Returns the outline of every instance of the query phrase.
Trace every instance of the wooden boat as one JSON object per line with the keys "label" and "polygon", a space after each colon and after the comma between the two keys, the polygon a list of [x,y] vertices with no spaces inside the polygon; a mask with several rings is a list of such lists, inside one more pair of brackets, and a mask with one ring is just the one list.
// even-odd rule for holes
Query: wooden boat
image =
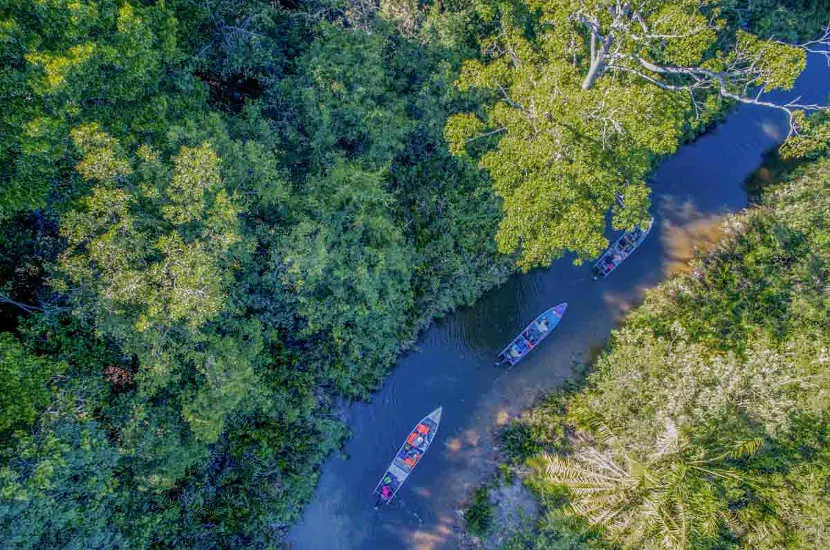
{"label": "wooden boat", "polygon": [[412,429],[374,490],[374,494],[379,495],[375,506],[387,504],[391,501],[428,449],[437,434],[443,407],[439,407],[426,416]]}
{"label": "wooden boat", "polygon": [[515,365],[522,359],[556,328],[564,314],[567,307],[567,303],[562,303],[547,310],[535,318],[499,355],[497,362],[498,364],[507,363],[511,366]]}
{"label": "wooden boat", "polygon": [[615,269],[637,249],[644,241],[650,232],[654,222],[654,218],[650,218],[645,228],[637,227],[630,231],[626,232],[610,246],[600,257],[593,267],[593,276],[594,280],[606,277],[610,273]]}

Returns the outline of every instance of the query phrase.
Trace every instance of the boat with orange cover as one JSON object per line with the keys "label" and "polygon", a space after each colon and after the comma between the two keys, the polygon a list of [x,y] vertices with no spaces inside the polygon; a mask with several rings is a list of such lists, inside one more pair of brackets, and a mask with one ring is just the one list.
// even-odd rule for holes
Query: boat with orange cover
{"label": "boat with orange cover", "polygon": [[442,413],[442,407],[438,407],[422,419],[411,431],[400,448],[373,492],[378,496],[376,506],[389,503],[412,472],[426,452],[436,436]]}

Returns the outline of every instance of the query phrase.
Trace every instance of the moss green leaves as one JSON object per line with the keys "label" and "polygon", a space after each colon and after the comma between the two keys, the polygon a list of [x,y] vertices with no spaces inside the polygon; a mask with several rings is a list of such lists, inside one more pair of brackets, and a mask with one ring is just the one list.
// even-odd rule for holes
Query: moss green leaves
{"label": "moss green leaves", "polygon": [[118,141],[101,130],[100,126],[95,123],[75,127],[70,133],[73,143],[82,155],[82,159],[75,167],[79,174],[86,179],[101,182],[123,178],[129,175],[131,171],[131,167]]}
{"label": "moss green leaves", "polygon": [[[503,217],[495,240],[503,253],[519,252],[518,265],[524,269],[546,265],[570,250],[583,258],[595,256],[607,245],[603,235],[606,213],[614,208],[614,227],[631,227],[647,218],[647,190],[644,179],[656,155],[669,153],[677,146],[685,110],[668,93],[636,83],[610,80],[587,92],[580,89],[581,73],[561,51],[549,52],[542,36],[532,43],[519,30],[506,25],[504,34],[495,38],[493,51],[501,52],[488,63],[466,62],[458,86],[490,89],[496,97],[483,122],[470,113],[450,117],[444,132],[453,152],[469,151],[491,175],[495,191],[502,199]],[[473,141],[489,137],[490,150],[473,149]],[[630,197],[623,218],[617,204],[618,195]],[[560,32],[542,28],[541,33]]]}
{"label": "moss green leaves", "polygon": [[328,175],[310,182],[310,191],[314,193],[308,216],[296,225],[286,243],[281,261],[286,265],[284,280],[297,294],[299,312],[305,320],[309,335],[324,331],[332,335],[334,351],[344,370],[353,376],[374,371],[374,363],[385,362],[396,352],[394,341],[402,334],[406,318],[405,312],[411,305],[411,257],[400,230],[391,219],[392,198],[384,189],[386,171],[368,171],[352,163],[341,162],[332,167]]}
{"label": "moss green leaves", "polygon": [[[90,127],[84,127],[72,133],[87,153],[77,166],[79,172],[96,179],[109,180],[93,189],[92,194],[84,200],[84,210],[66,217],[64,232],[72,246],[66,255],[64,269],[71,280],[101,292],[98,315],[105,319],[115,313],[125,314],[139,331],[173,322],[183,322],[194,328],[204,324],[222,310],[228,281],[227,255],[231,247],[241,239],[238,233],[238,213],[223,187],[219,171],[219,160],[207,142],[196,148],[183,147],[173,160],[172,174],[168,176],[163,167],[145,154],[149,161],[137,160],[137,173],[151,178],[125,185],[112,181],[115,176],[124,177],[132,171],[125,159],[113,160],[116,140],[97,131],[90,138]],[[161,216],[154,220],[148,202],[154,203]],[[163,194],[156,194],[158,184],[163,186]]]}
{"label": "moss green leaves", "polygon": [[49,398],[48,386],[50,377],[59,374],[66,366],[37,356],[26,350],[16,338],[8,333],[0,333],[0,434],[7,433],[11,428],[26,427],[34,422],[43,408],[47,405]]}
{"label": "moss green leaves", "polygon": [[802,48],[770,40],[763,40],[749,33],[738,31],[736,37],[735,56],[752,63],[749,85],[759,87],[766,92],[777,89],[791,89],[798,76],[806,66],[806,53]]}

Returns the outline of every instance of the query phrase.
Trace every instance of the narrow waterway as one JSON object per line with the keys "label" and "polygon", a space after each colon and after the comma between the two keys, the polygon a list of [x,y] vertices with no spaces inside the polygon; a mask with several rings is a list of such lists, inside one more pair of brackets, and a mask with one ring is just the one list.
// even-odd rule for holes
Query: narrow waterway
{"label": "narrow waterway", "polygon": [[[746,207],[747,199],[742,182],[761,165],[763,154],[786,137],[786,115],[770,109],[741,106],[720,126],[665,160],[652,176],[655,225],[652,234],[638,251],[605,281],[592,282],[588,265],[574,267],[569,259],[562,259],[548,269],[510,278],[504,285],[483,296],[473,307],[458,311],[435,324],[419,338],[416,349],[404,356],[369,404],[354,404],[346,415],[354,433],[344,450],[348,458],[334,457],[325,464],[314,501],[307,507],[303,518],[289,533],[289,545],[296,550],[423,548],[455,548],[457,511],[474,484],[493,470],[493,434],[496,428],[572,375],[573,366],[586,360],[605,340],[627,310],[641,300],[643,290],[659,283],[670,270],[678,268],[699,236],[710,236],[717,216]],[[373,488],[413,423],[440,404],[445,409],[437,439],[391,505],[374,511]],[[494,358],[504,345],[539,312],[562,301],[570,302],[568,310],[558,329],[521,363],[510,370],[494,366]],[[830,69],[822,58],[813,57],[793,92],[776,98],[801,96],[803,102],[825,102],[830,91]]]}

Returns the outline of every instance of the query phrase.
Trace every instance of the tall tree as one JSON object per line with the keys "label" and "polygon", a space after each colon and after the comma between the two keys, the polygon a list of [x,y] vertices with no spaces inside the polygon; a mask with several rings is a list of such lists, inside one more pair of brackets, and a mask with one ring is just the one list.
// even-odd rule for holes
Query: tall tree
{"label": "tall tree", "polygon": [[537,0],[499,4],[496,33],[483,42],[482,59],[466,62],[457,84],[463,89],[474,88],[488,92],[493,101],[483,112],[458,114],[447,121],[446,136],[456,154],[471,153],[492,175],[496,192],[503,199],[503,217],[496,239],[502,253],[519,252],[518,264],[524,269],[548,263],[570,250],[582,257],[594,256],[607,244],[602,235],[607,212],[611,210],[613,228],[629,228],[647,218],[648,188],[644,180],[656,158],[674,151],[693,114],[706,119],[717,106],[716,97],[773,106],[791,113],[819,106],[794,104],[776,105],[762,98],[757,92],[790,87],[804,66],[805,52],[811,45],[794,46],[760,38],[724,25],[716,8],[693,1],[674,2],[655,0],[628,2],[609,0],[552,2]]}
{"label": "tall tree", "polygon": [[312,198],[307,216],[294,227],[278,260],[284,283],[297,294],[297,310],[305,321],[307,335],[326,333],[330,335],[336,362],[331,371],[343,391],[369,387],[397,351],[397,342],[404,332],[407,311],[411,304],[411,254],[406,248],[402,233],[391,219],[392,196],[384,190],[386,171],[368,171],[354,164],[340,161],[323,177],[316,178],[308,185]]}
{"label": "tall tree", "polygon": [[667,90],[687,92],[694,102],[709,89],[727,99],[781,109],[791,115],[798,110],[817,110],[822,106],[800,104],[796,101],[783,104],[761,98],[762,93],[777,89],[790,89],[805,65],[806,51],[821,51],[830,56],[830,33],[801,45],[794,45],[771,39],[763,39],[744,31],[729,28],[717,3],[707,6],[696,0],[668,2],[649,0],[627,1],[607,0],[573,2],[569,5],[558,2],[536,1],[542,12],[543,23],[556,27],[571,21],[582,26],[589,46],[588,67],[581,85],[583,90],[590,90],[600,77],[617,72],[624,72]]}
{"label": "tall tree", "polygon": [[614,434],[600,422],[596,427],[595,446],[586,446],[571,457],[545,455],[534,463],[547,482],[568,487],[572,512],[585,519],[590,525],[603,527],[609,538],[628,547],[681,550],[710,546],[717,540],[720,523],[729,514],[727,501],[722,497],[728,485],[752,487],[752,478],[735,471],[730,462],[754,454],[762,444],[761,440],[736,441],[724,448],[697,448],[684,439],[673,422],[667,421],[664,431],[645,456],[633,456],[620,444],[612,451],[607,448],[616,443]]}

